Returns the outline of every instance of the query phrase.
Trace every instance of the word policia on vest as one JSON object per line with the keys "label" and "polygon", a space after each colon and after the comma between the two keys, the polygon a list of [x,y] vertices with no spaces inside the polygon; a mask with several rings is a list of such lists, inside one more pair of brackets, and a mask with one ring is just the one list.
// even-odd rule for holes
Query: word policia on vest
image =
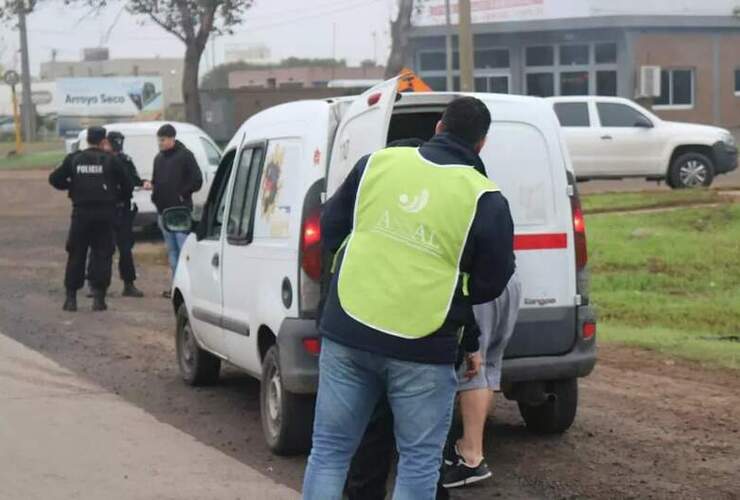
{"label": "word policia on vest", "polygon": [[424,338],[441,327],[448,313],[460,276],[459,263],[477,207],[478,198],[485,193],[499,190],[492,182],[468,166],[439,166],[424,159],[415,148],[392,148],[375,153],[369,159],[358,190],[353,231],[347,244],[339,278],[339,299],[345,311],[357,321],[389,334],[406,338]]}
{"label": "word policia on vest", "polygon": [[77,174],[103,174],[103,165],[77,165],[76,170]]}

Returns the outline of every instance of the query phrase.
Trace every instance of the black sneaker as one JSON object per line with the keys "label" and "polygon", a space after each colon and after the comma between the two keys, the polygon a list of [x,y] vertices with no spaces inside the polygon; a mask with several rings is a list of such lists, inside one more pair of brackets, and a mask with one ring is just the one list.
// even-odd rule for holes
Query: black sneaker
{"label": "black sneaker", "polygon": [[491,477],[492,473],[483,459],[477,466],[472,467],[467,464],[461,458],[456,464],[446,467],[443,476],[442,484],[445,488],[449,489],[461,487],[479,482]]}
{"label": "black sneaker", "polygon": [[458,461],[463,460],[462,456],[458,452],[456,443],[449,444],[448,442],[445,446],[443,453],[443,461],[445,466],[451,466],[457,463]]}

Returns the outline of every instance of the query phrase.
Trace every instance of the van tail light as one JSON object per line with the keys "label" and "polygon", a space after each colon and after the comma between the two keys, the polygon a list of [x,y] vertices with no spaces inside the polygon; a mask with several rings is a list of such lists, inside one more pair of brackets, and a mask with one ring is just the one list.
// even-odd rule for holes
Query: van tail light
{"label": "van tail light", "polygon": [[321,347],[321,342],[319,338],[305,338],[301,341],[306,352],[313,355],[319,355]]}
{"label": "van tail light", "polygon": [[368,106],[372,106],[376,104],[380,101],[382,95],[380,92],[376,92],[368,96],[367,101]]}
{"label": "van tail light", "polygon": [[596,334],[596,323],[594,322],[588,321],[583,323],[582,332],[582,336],[583,340],[591,340]]}
{"label": "van tail light", "polygon": [[580,201],[578,195],[575,194],[571,196],[571,204],[573,221],[574,235],[576,266],[579,271],[584,269],[588,262],[586,234],[585,227],[585,221]]}
{"label": "van tail light", "polygon": [[321,245],[320,222],[320,209],[315,209],[304,219],[301,236],[301,266],[303,270],[310,279],[318,282],[321,277],[321,266],[322,260]]}

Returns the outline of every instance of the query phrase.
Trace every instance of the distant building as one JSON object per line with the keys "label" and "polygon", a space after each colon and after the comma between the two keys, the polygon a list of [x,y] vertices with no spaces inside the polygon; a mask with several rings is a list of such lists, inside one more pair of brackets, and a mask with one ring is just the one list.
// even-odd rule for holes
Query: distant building
{"label": "distant building", "polygon": [[[740,127],[740,0],[572,0],[489,0],[473,3],[474,65],[475,87],[477,91],[545,96],[562,95],[606,95],[651,101],[654,112],[665,119]],[[446,90],[445,21],[445,0],[430,0],[422,5],[411,30],[408,65],[435,90]],[[459,58],[456,50],[453,55],[453,90],[459,89]],[[457,23],[456,2],[452,2],[453,24]],[[457,47],[457,39],[453,36],[453,46]]]}
{"label": "distant building", "polygon": [[330,81],[341,80],[360,80],[364,81],[382,79],[385,71],[384,67],[380,66],[354,67],[335,67],[311,66],[309,67],[279,67],[267,69],[237,70],[229,74],[229,88],[240,88],[244,87],[261,88],[320,88],[327,87]]}
{"label": "distant building", "polygon": [[225,63],[229,63],[244,62],[250,64],[268,64],[271,59],[271,51],[266,45],[255,45],[253,46],[241,47],[233,46],[227,47],[225,51]]}
{"label": "distant building", "polygon": [[87,60],[77,61],[53,61],[42,63],[40,69],[40,78],[44,81],[55,80],[60,78],[89,77],[153,76],[159,76],[162,80],[162,89],[165,107],[183,103],[182,90],[182,77],[184,65],[183,60],[179,58],[141,58],[107,59],[107,51],[99,49],[87,49],[83,52]]}

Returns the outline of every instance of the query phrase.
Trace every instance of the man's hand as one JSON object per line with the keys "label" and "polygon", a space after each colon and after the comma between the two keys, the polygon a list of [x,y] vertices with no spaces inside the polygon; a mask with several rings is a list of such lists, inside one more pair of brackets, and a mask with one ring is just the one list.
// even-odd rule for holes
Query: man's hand
{"label": "man's hand", "polygon": [[476,376],[480,370],[482,360],[480,352],[476,352],[474,353],[466,353],[465,357],[466,369],[465,376],[467,380],[469,380]]}
{"label": "man's hand", "polygon": [[152,185],[151,181],[147,180],[143,180],[142,189],[145,190],[149,191],[153,189],[153,185]]}

